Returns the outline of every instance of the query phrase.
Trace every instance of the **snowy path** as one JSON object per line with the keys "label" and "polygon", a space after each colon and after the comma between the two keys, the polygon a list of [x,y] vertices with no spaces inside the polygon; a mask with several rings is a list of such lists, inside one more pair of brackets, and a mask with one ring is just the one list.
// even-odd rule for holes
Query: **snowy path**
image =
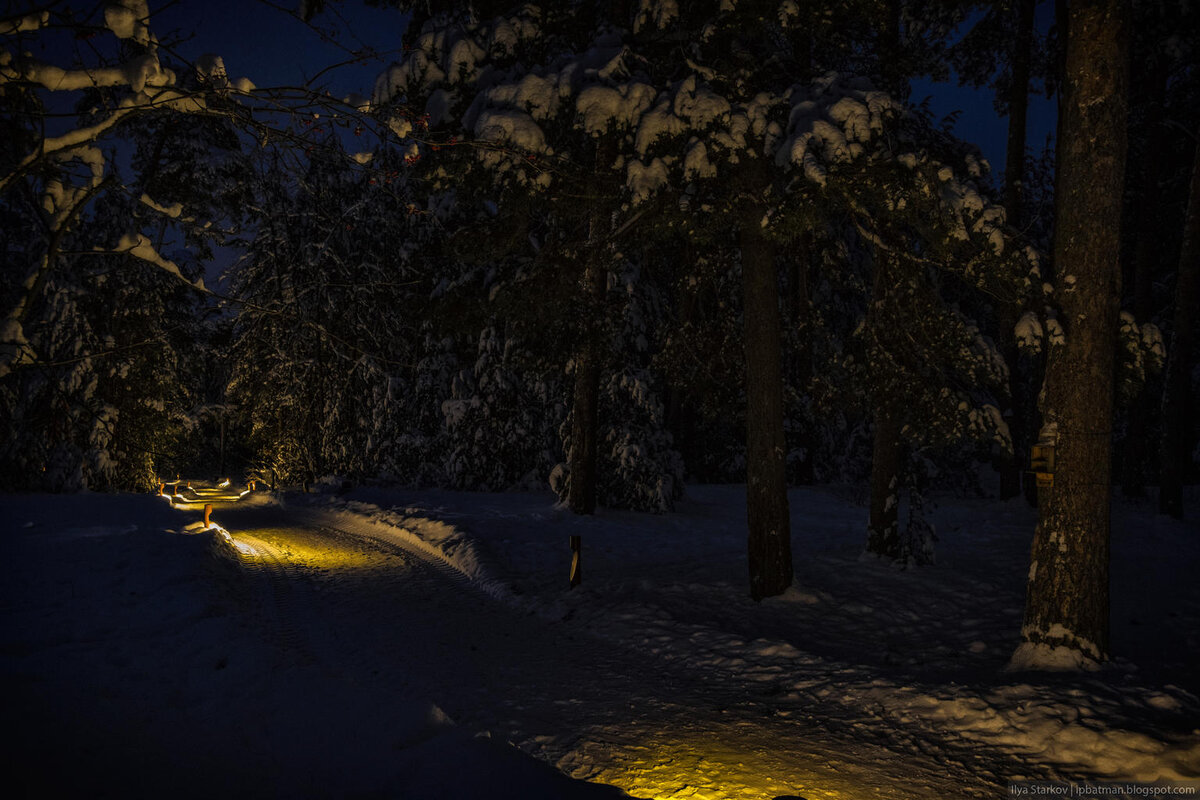
{"label": "snowy path", "polygon": [[[347,496],[258,496],[216,507],[213,519],[232,534],[229,543],[197,521],[204,501],[171,507],[156,497],[132,496],[0,497],[0,559],[14,567],[0,586],[0,676],[20,743],[7,754],[20,796],[466,798],[528,800],[671,798],[894,800],[994,798],[1012,778],[1193,779],[1200,777],[1200,703],[1194,695],[1200,609],[1196,527],[1133,515],[1117,530],[1114,587],[1156,586],[1153,595],[1122,589],[1113,596],[1118,662],[1091,676],[1007,675],[1002,670],[1019,617],[1028,513],[1018,508],[951,504],[941,516],[940,566],[909,572],[858,559],[858,507],[837,494],[797,490],[793,505],[798,588],[761,605],[745,598],[740,488],[695,487],[678,514],[659,516],[607,512],[585,519],[557,512],[543,496],[359,489]],[[584,536],[585,584],[566,591],[567,534]],[[1144,664],[1134,663],[1143,643],[1158,644]]]}
{"label": "snowy path", "polygon": [[[794,691],[807,671],[814,689],[838,683],[850,698],[857,682],[870,686],[870,678],[848,669],[830,676],[827,662],[804,658],[790,646],[761,644],[781,656],[777,667],[749,676],[736,663],[720,670],[682,658],[663,657],[634,641],[622,643],[578,629],[571,621],[549,621],[496,602],[439,559],[380,538],[372,525],[334,527],[315,510],[220,510],[249,571],[263,574],[253,606],[270,609],[265,621],[285,657],[303,663],[311,656],[322,669],[354,681],[386,681],[393,672],[407,677],[419,695],[430,697],[463,728],[492,731],[580,778],[626,786],[634,795],[767,798],[795,794],[808,798],[854,798],[995,797],[997,785],[1011,775],[1032,773],[991,748],[896,725],[886,712],[817,691]],[[691,629],[671,635],[702,640],[712,632]]]}

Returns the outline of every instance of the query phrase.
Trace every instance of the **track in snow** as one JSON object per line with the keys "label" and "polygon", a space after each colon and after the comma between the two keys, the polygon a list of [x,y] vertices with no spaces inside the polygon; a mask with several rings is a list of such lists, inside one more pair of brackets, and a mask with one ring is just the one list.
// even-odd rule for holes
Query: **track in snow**
{"label": "track in snow", "polygon": [[430,698],[468,729],[493,731],[574,776],[623,786],[636,796],[757,797],[798,794],[810,800],[855,797],[921,798],[935,795],[974,798],[995,797],[998,782],[1021,769],[991,749],[958,740],[946,740],[890,722],[886,708],[865,709],[832,697],[786,691],[788,675],[773,683],[745,682],[735,667],[717,671],[649,652],[641,643],[604,640],[567,622],[550,622],[496,602],[441,559],[376,535],[366,522],[357,531],[329,525],[322,514],[272,509],[225,510],[219,515],[242,552],[242,561],[252,578],[261,621],[285,664],[314,664],[325,673],[354,682],[408,686]]}

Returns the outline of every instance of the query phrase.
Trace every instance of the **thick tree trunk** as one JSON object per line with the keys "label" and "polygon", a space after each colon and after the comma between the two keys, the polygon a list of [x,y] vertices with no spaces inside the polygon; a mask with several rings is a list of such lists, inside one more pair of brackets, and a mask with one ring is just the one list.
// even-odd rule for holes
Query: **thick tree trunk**
{"label": "thick tree trunk", "polygon": [[[593,514],[596,506],[599,435],[598,409],[601,372],[601,353],[595,319],[583,320],[584,330],[583,342],[576,356],[572,411],[571,444],[568,460],[570,479],[568,494],[568,507],[573,513],[584,515]],[[589,239],[586,265],[580,288],[585,297],[585,305],[590,315],[599,315],[605,288],[605,271],[602,258],[603,246],[599,241],[599,221],[594,214],[589,223]]]}
{"label": "thick tree trunk", "polygon": [[751,597],[756,600],[780,594],[792,584],[793,576],[786,474],[783,390],[781,363],[781,332],[778,278],[773,245],[762,234],[761,220],[765,211],[761,196],[769,184],[765,165],[757,161],[747,166],[749,191],[740,220],[740,244],[744,294],[744,339],[746,371],[748,554]]}
{"label": "thick tree trunk", "polygon": [[1160,500],[1160,511],[1176,518],[1183,518],[1183,484],[1191,459],[1190,451],[1191,441],[1190,433],[1191,415],[1195,413],[1189,383],[1194,348],[1195,325],[1200,296],[1200,184],[1200,144],[1198,142],[1193,164],[1183,242],[1176,282],[1176,303],[1172,336],[1163,397],[1163,431]]}
{"label": "thick tree trunk", "polygon": [[1057,183],[1055,260],[1061,280],[1058,295],[1066,343],[1051,346],[1047,370],[1044,432],[1054,439],[1056,467],[1053,486],[1040,492],[1040,517],[1034,538],[1021,645],[1013,657],[1013,666],[1027,668],[1065,667],[1059,648],[1067,648],[1076,665],[1107,658],[1109,634],[1108,572],[1114,343],[1120,300],[1119,240],[1126,136],[1128,7],[1123,0],[1099,0],[1071,5],[1065,91],[1059,134],[1062,167]]}

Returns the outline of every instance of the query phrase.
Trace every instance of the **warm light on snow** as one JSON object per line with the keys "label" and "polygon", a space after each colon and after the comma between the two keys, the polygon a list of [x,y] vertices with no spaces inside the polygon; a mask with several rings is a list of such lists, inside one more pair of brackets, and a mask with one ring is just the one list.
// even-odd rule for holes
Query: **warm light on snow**
{"label": "warm light on snow", "polygon": [[857,796],[829,788],[830,780],[841,780],[828,775],[818,776],[796,782],[797,769],[790,770],[789,783],[761,773],[761,753],[739,742],[738,734],[719,735],[709,732],[694,737],[665,729],[642,747],[634,749],[633,760],[623,761],[619,767],[602,771],[597,780],[619,786],[634,797],[650,800],[675,800],[682,797],[691,800],[728,800],[732,798],[770,798],[783,795],[803,797],[807,800],[848,800]]}

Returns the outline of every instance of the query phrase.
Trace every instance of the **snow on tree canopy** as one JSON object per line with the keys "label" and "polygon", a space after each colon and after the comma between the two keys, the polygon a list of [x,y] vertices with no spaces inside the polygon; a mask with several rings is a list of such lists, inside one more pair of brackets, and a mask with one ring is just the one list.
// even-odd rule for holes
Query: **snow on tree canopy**
{"label": "snow on tree canopy", "polygon": [[118,39],[131,39],[143,46],[147,46],[153,41],[147,24],[149,19],[149,10],[146,0],[121,0],[121,2],[108,4],[104,9],[105,24]]}
{"label": "snow on tree canopy", "polygon": [[511,109],[486,109],[479,114],[474,127],[474,134],[479,140],[514,146],[535,153],[548,153],[552,152],[546,143],[545,134],[532,117],[527,113]]}
{"label": "snow on tree canopy", "polygon": [[1045,335],[1040,321],[1035,313],[1027,310],[1018,321],[1014,329],[1015,340],[1019,349],[1032,355],[1040,353]]}
{"label": "snow on tree canopy", "polygon": [[775,159],[779,166],[791,165],[800,169],[808,180],[822,186],[827,182],[827,164],[849,161],[862,155],[870,142],[883,131],[886,120],[899,114],[903,107],[886,93],[872,89],[869,82],[857,77],[844,77],[837,73],[829,73],[805,88],[796,87],[791,94],[791,104],[785,138],[776,152]]}
{"label": "snow on tree canopy", "polygon": [[689,130],[701,131],[718,121],[727,121],[731,110],[730,103],[706,86],[698,84],[697,75],[692,75],[679,82],[669,94],[664,94],[657,105],[642,116],[635,137],[635,148],[640,156],[645,156],[649,148],[659,137],[679,134]]}
{"label": "snow on tree canopy", "polygon": [[666,163],[661,158],[655,158],[648,164],[635,159],[628,164],[626,185],[633,197],[635,203],[643,202],[647,199],[656,191],[669,183],[669,177]]}
{"label": "snow on tree canopy", "polygon": [[653,29],[664,29],[674,20],[679,18],[679,9],[677,0],[639,0],[638,11],[634,19],[633,28],[634,33],[638,33],[648,28]]}
{"label": "snow on tree canopy", "polygon": [[698,178],[708,178],[715,177],[717,173],[716,167],[709,162],[707,148],[703,142],[693,137],[689,142],[687,153],[684,160],[684,177],[686,181]]}
{"label": "snow on tree canopy", "polygon": [[544,121],[557,111],[560,94],[557,77],[543,77],[531,72],[515,84],[500,84],[484,91],[475,102],[483,101],[485,105],[499,107],[509,107],[527,112],[535,120]]}
{"label": "snow on tree canopy", "polygon": [[579,94],[576,104],[576,110],[582,118],[580,122],[584,130],[592,136],[599,136],[612,127],[619,130],[631,128],[651,106],[656,96],[655,90],[646,83],[635,82],[615,87],[597,85],[585,87]]}
{"label": "snow on tree canopy", "polygon": [[10,19],[0,22],[0,35],[10,35],[23,32],[35,31],[48,24],[50,16],[49,11],[41,11]]}
{"label": "snow on tree canopy", "polygon": [[539,22],[540,12],[535,6],[527,5],[521,8],[514,17],[497,17],[488,26],[486,38],[488,52],[497,55],[505,55],[513,53],[521,42],[528,41],[538,37],[541,31]]}

